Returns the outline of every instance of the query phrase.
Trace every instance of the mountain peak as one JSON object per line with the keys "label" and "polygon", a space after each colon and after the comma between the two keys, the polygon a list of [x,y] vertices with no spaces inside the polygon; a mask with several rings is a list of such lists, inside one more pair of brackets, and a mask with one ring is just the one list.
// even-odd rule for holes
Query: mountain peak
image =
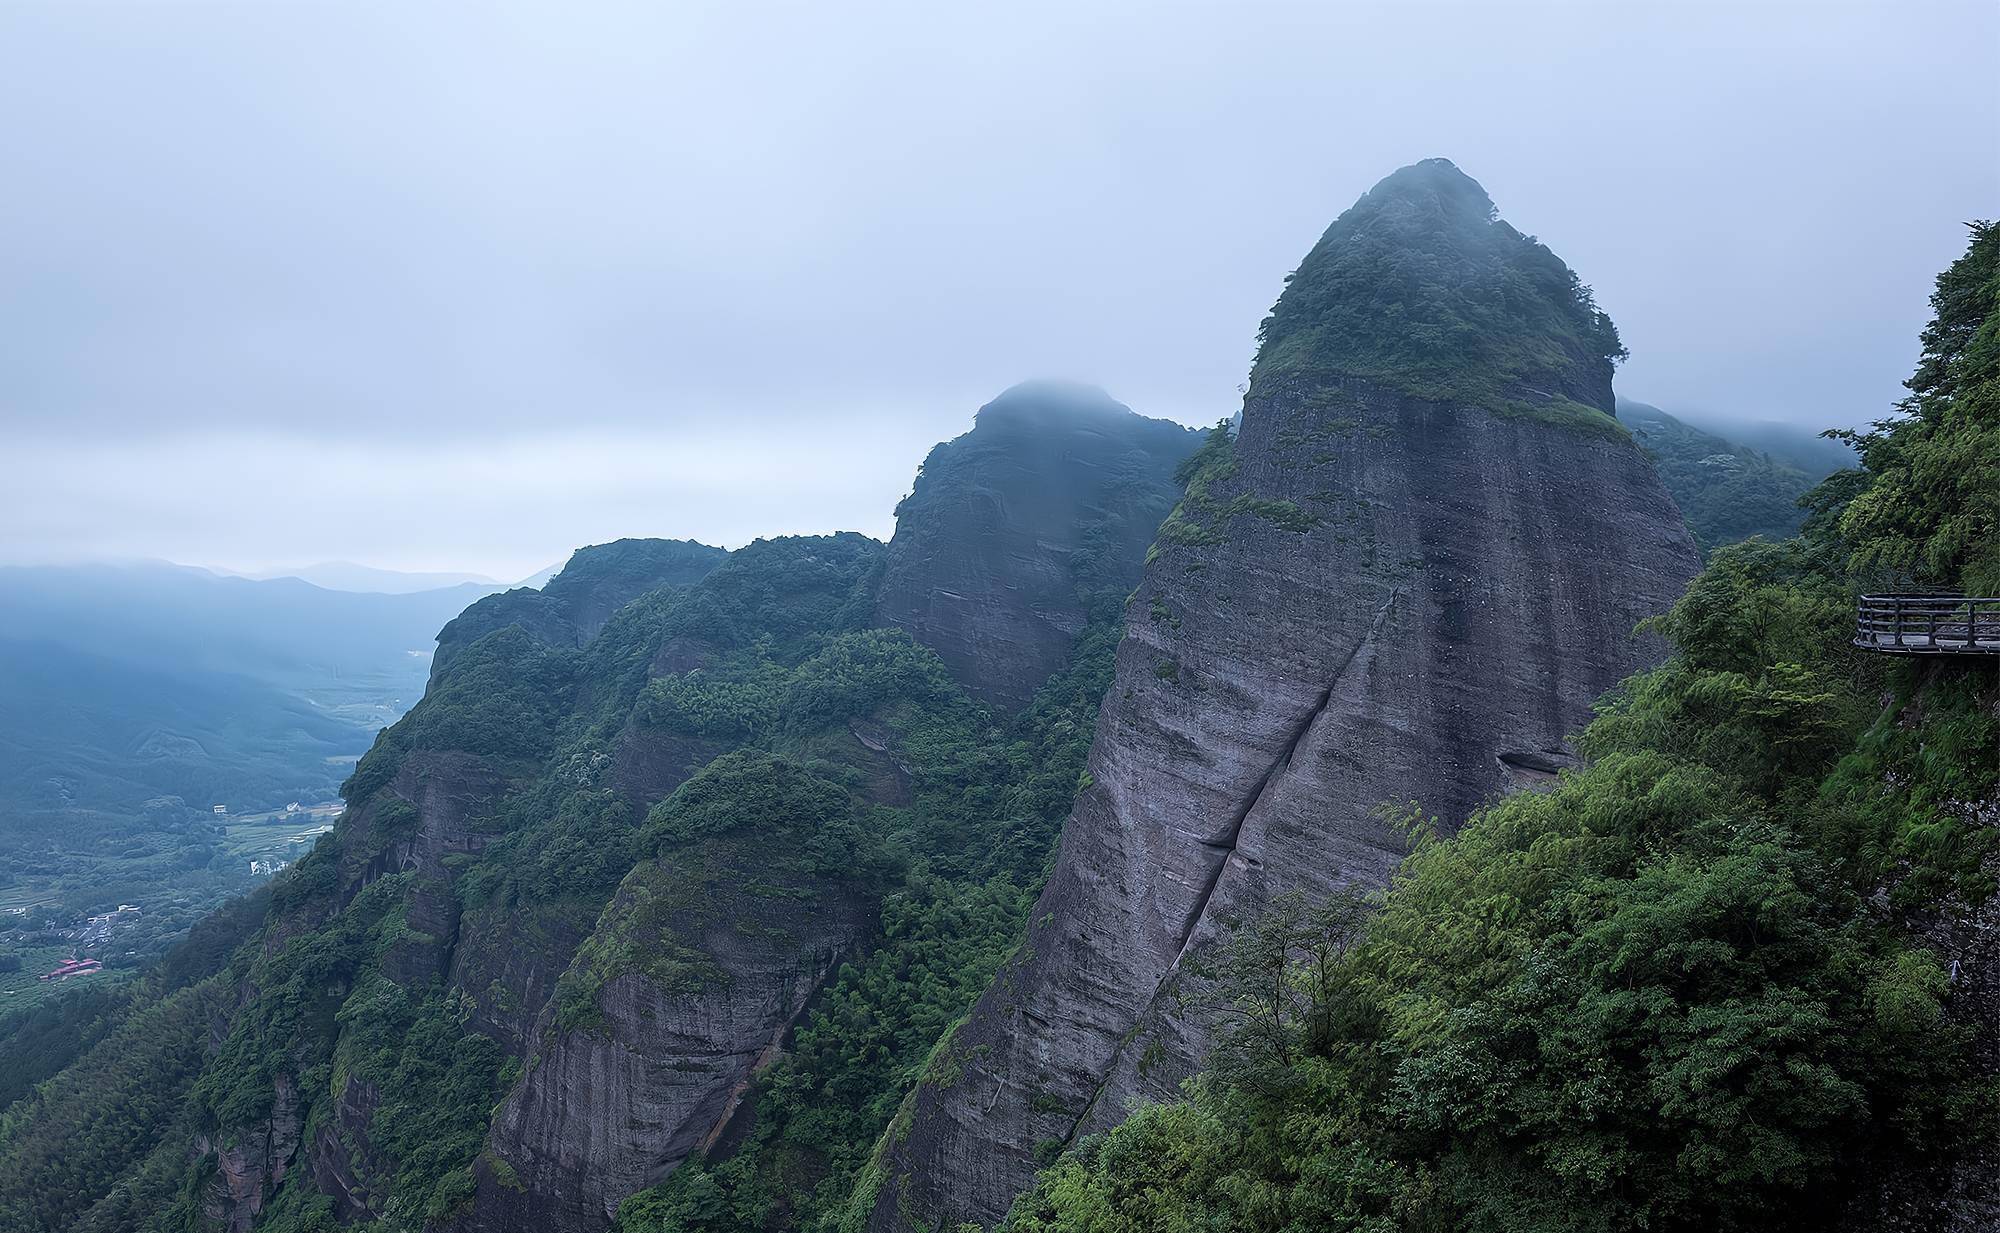
{"label": "mountain peak", "polygon": [[1401,168],[1385,178],[1336,219],[1293,274],[1261,330],[1262,343],[1253,376],[1253,385],[1305,374],[1319,380],[1360,377],[1425,400],[1500,408],[1511,401],[1561,399],[1611,414],[1610,367],[1625,354],[1613,323],[1595,304],[1590,291],[1551,250],[1500,219],[1484,187],[1445,158],[1433,158]]}
{"label": "mountain peak", "polygon": [[934,652],[973,696],[1008,709],[1020,708],[1070,658],[1079,632],[1093,623],[1116,622],[1158,526],[1179,496],[1175,470],[1201,443],[1201,434],[1177,424],[1141,416],[1094,385],[1040,379],[1011,386],[978,410],[974,429],[931,450],[909,494],[896,508],[897,525],[877,601],[880,622],[901,627]]}
{"label": "mountain peak", "polygon": [[1394,201],[1434,203],[1446,212],[1486,222],[1492,221],[1496,212],[1494,204],[1482,186],[1447,158],[1435,157],[1402,167],[1382,179],[1357,202],[1356,210],[1372,206],[1381,208]]}
{"label": "mountain peak", "polygon": [[1072,380],[1045,378],[1022,381],[1006,389],[980,408],[975,419],[976,426],[991,428],[1004,423],[1032,426],[1061,424],[1078,420],[1134,416],[1134,412],[1096,385]]}

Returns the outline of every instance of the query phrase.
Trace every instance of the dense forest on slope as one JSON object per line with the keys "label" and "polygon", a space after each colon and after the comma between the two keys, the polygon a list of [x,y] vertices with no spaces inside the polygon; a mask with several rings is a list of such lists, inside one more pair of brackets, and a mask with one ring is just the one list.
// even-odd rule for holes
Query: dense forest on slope
{"label": "dense forest on slope", "polygon": [[1703,551],[1748,538],[1786,539],[1797,533],[1807,516],[1800,499],[1837,466],[1804,470],[1797,463],[1734,442],[1681,421],[1655,407],[1620,398],[1617,414],[1650,456]]}
{"label": "dense forest on slope", "polygon": [[1020,1233],[1172,1229],[1581,1230],[1885,1227],[1885,1214],[1942,1228],[1947,1206],[1993,1211],[1990,1182],[1916,1196],[1913,1216],[1880,1197],[1934,1176],[1990,1138],[1994,1075],[1975,1061],[1992,1043],[1981,990],[2000,974],[1956,963],[1994,886],[1991,812],[2000,796],[2000,706],[1989,663],[1902,663],[1862,657],[1846,646],[1856,590],[1899,584],[1993,592],[2000,569],[2000,228],[1978,224],[1968,253],[1941,277],[1910,398],[1874,429],[1850,436],[1863,464],[1813,490],[1811,517],[1798,539],[1725,547],[1657,628],[1674,644],[1672,660],[1607,697],[1582,741],[1589,762],[1546,792],[1512,795],[1445,840],[1410,816],[1415,852],[1379,901],[1296,899],[1238,931],[1205,988],[1231,1027],[1183,1099],[1151,1106],[1047,1168],[1006,1224]]}
{"label": "dense forest on slope", "polygon": [[[1083,418],[1000,410],[934,454],[889,546],[855,534],[783,537],[728,553],[683,541],[630,540],[583,550],[545,590],[491,596],[449,625],[427,693],[354,767],[341,826],[273,886],[210,917],[144,975],[0,1021],[0,1233],[597,1230],[631,1233],[856,1233],[895,1208],[917,1100],[965,1092],[996,1046],[968,1031],[988,1001],[1019,1011],[1064,899],[1034,906],[1073,801],[1108,850],[1172,857],[1106,805],[1113,772],[1149,789],[1120,799],[1164,810],[1161,780],[1217,757],[1198,724],[1276,732],[1226,846],[1191,827],[1206,866],[1136,871],[1196,885],[1221,943],[1200,949],[1182,913],[1169,999],[1223,1027],[1198,1076],[1111,1130],[1053,1087],[1019,1085],[1008,1097],[1075,1133],[1034,1142],[1038,1178],[1005,1223],[1016,1230],[1546,1230],[1922,1227],[1941,1202],[2000,1203],[1965,1163],[1992,1134],[1995,963],[1974,947],[1992,902],[2000,717],[1990,673],[1861,659],[1845,646],[1855,590],[1890,585],[2000,589],[2000,231],[1985,225],[1940,285],[1909,402],[1851,443],[1862,465],[1812,489],[1798,537],[1718,545],[1686,596],[1648,626],[1674,654],[1603,698],[1572,759],[1547,717],[1630,669],[1629,617],[1581,627],[1543,692],[1446,693],[1523,646],[1497,615],[1467,615],[1473,570],[1421,570],[1420,547],[1488,561],[1535,541],[1510,579],[1616,563],[1622,599],[1681,584],[1694,554],[1647,462],[1608,413],[1615,333],[1560,261],[1504,224],[1456,169],[1426,163],[1389,179],[1369,210],[1330,230],[1274,313],[1244,435],[1194,435],[1105,406]],[[1436,737],[1465,773],[1435,783],[1487,805],[1455,834],[1428,796],[1389,811],[1370,787],[1367,831],[1327,814],[1334,784],[1375,783],[1340,751],[1395,754],[1396,791],[1435,767],[1406,724],[1371,744],[1318,725],[1363,651],[1389,664],[1345,721],[1402,723],[1383,689],[1506,724]],[[1216,897],[1242,856],[1292,865],[1338,841],[1350,863],[1275,899]],[[1401,611],[1444,614],[1409,673],[1372,640]],[[1117,764],[1094,730],[1132,731],[1139,706],[1156,707],[1163,744]],[[968,601],[1033,630],[1035,653],[980,645]],[[1241,677],[1223,667],[1270,662],[1283,637],[1342,660]],[[1401,340],[1345,318],[1347,298],[1422,318]],[[1135,1047],[1134,1075],[1170,1092],[1176,1066],[1161,1035]],[[1535,534],[1478,541],[1489,501],[1512,502]],[[1386,892],[1329,886],[1408,854]],[[1005,1027],[1028,1050],[1059,1054],[1024,1010]],[[1337,484],[1412,476],[1389,500]],[[1076,964],[1053,979],[1104,986],[1108,968]],[[1253,712],[1290,690],[1304,719]],[[1302,846],[1253,848],[1245,822]],[[1107,1031],[1121,1050],[1160,1019]],[[1075,876],[1123,884],[1105,861]]]}
{"label": "dense forest on slope", "polygon": [[[1109,680],[1116,626],[1105,613],[1087,634],[1071,667],[1048,684],[994,748],[944,730],[927,738],[955,764],[972,768],[1001,754],[1008,765],[974,773],[992,787],[940,805],[922,830],[903,837],[922,856],[882,905],[883,944],[862,962],[845,965],[797,1031],[791,1050],[757,1082],[749,1131],[741,1147],[718,1165],[690,1164],[661,1186],[631,1197],[620,1207],[618,1229],[636,1231],[666,1230],[838,1229],[857,1173],[946,1028],[968,1008],[1020,934],[1050,844],[1081,772],[1095,708]],[[984,825],[995,817],[1014,820],[998,832]]]}

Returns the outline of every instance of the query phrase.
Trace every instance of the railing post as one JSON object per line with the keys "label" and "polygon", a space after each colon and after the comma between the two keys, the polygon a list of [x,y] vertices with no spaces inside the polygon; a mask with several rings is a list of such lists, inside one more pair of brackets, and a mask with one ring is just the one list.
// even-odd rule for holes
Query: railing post
{"label": "railing post", "polygon": [[1900,648],[1904,646],[1903,627],[1903,597],[1898,594],[1892,597],[1893,609],[1892,624],[1894,632],[1896,646]]}

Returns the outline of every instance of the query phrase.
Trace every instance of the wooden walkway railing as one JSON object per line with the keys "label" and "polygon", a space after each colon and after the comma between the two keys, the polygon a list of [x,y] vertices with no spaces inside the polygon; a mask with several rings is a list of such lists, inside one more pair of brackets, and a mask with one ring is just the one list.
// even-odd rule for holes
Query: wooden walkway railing
{"label": "wooden walkway railing", "polygon": [[1897,594],[1862,596],[1858,603],[1854,647],[1885,653],[1913,655],[1968,654],[2000,655],[2000,598],[1937,594]]}

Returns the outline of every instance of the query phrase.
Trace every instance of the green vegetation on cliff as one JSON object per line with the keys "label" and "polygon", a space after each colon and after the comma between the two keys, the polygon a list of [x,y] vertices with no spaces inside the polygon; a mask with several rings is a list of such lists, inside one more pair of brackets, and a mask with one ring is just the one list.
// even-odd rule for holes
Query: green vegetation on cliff
{"label": "green vegetation on cliff", "polygon": [[206,1063],[212,1025],[229,1004],[232,988],[223,967],[260,923],[266,895],[259,894],[222,910],[202,923],[144,977],[125,986],[37,1007],[5,1024],[11,1102],[0,1116],[0,1231],[34,1233],[56,1228],[103,1233],[142,1227],[169,1198],[186,1165],[186,1148],[195,1133],[189,1096]]}
{"label": "green vegetation on cliff", "polygon": [[1808,473],[1792,463],[1695,428],[1652,406],[1619,400],[1619,416],[1649,455],[1703,551],[1752,537],[1783,540],[1797,533],[1807,516],[1799,502],[1825,475]]}
{"label": "green vegetation on cliff", "polygon": [[971,1006],[1020,936],[1058,826],[1074,794],[1120,632],[1115,600],[1102,594],[1092,598],[1093,619],[1067,668],[1041,687],[1028,707],[1004,725],[991,726],[938,668],[936,658],[897,633],[870,631],[838,640],[783,684],[784,706],[744,706],[739,684],[731,684],[730,725],[742,714],[784,714],[787,722],[859,712],[887,718],[886,731],[900,732],[911,805],[878,813],[889,856],[907,869],[880,902],[880,941],[870,952],[841,967],[795,1032],[789,1052],[759,1077],[749,1098],[754,1112],[742,1143],[722,1159],[690,1161],[662,1184],[625,1200],[616,1226],[624,1233],[739,1233],[746,1230],[839,1229],[852,1190],[878,1139],[949,1026]]}
{"label": "green vegetation on cliff", "polygon": [[1968,254],[1939,280],[1934,323],[1903,414],[1854,439],[1864,466],[1820,486],[1802,538],[1724,547],[1659,627],[1675,654],[1606,699],[1582,740],[1588,763],[1546,792],[1509,796],[1445,840],[1417,828],[1416,850],[1378,904],[1287,902],[1234,937],[1201,990],[1226,1025],[1208,1070],[1178,1101],[1144,1109],[1110,1134],[1080,1143],[1044,1172],[1006,1224],[1018,1233],[1171,1229],[1599,1231],[1827,1228],[1882,1179],[1914,1173],[1989,1135],[1993,1079],[1978,1068],[1945,957],[1918,939],[1961,920],[1991,893],[1992,835],[1979,813],[2000,795],[2000,703],[1982,666],[1874,661],[1846,647],[1854,592],[1897,579],[1990,586],[2000,459],[2000,237],[1981,224]]}
{"label": "green vegetation on cliff", "polygon": [[1497,219],[1493,202],[1475,181],[1441,158],[1404,167],[1381,182],[1334,222],[1295,272],[1263,325],[1253,387],[1309,373],[1317,385],[1355,376],[1427,400],[1464,402],[1499,410],[1534,393],[1538,401],[1574,402],[1584,390],[1609,394],[1610,364],[1626,355],[1614,325],[1567,266],[1547,248]]}
{"label": "green vegetation on cliff", "polygon": [[1932,302],[1936,315],[1923,334],[1923,358],[1895,417],[1843,438],[1859,451],[1869,483],[1853,486],[1853,496],[1840,516],[1840,533],[1854,544],[1854,565],[1925,586],[1962,587],[1979,594],[2000,593],[2000,433],[1994,430],[2000,415],[2000,224],[1975,223],[1970,251],[1940,278]]}
{"label": "green vegetation on cliff", "polygon": [[[816,983],[798,1018],[759,1020],[739,1102],[693,1130],[704,1146],[651,1187],[611,1196],[622,1233],[845,1232],[870,1205],[910,1090],[961,1073],[952,1033],[1017,944],[1083,767],[1125,617],[1107,557],[1132,520],[1103,509],[1059,558],[1083,620],[1066,665],[1011,717],[977,703],[925,644],[876,623],[885,547],[858,534],[759,541],[718,563],[699,545],[609,544],[539,599],[501,595],[456,623],[427,695],[354,768],[347,819],[265,895],[217,917],[141,980],[10,1019],[0,1138],[0,1229],[313,1232],[444,1228],[527,1191],[495,1112],[529,1091],[566,1043],[605,1041],[622,1011],[733,993],[732,949],[766,943]],[[1859,661],[1844,645],[1854,589],[1888,581],[1995,582],[1996,238],[1987,226],[1939,287],[1939,316],[1903,415],[1853,439],[1865,466],[1816,488],[1800,538],[1726,546],[1658,628],[1675,655],[1606,699],[1582,741],[1588,764],[1542,793],[1505,798],[1447,839],[1410,815],[1413,856],[1380,901],[1287,899],[1239,931],[1179,994],[1208,1003],[1226,1026],[1204,1076],[1106,1136],[1037,1149],[1049,1166],[1009,1220],[1015,1230],[1673,1230],[1825,1227],[1861,1183],[1909,1163],[1939,1162],[1980,1132],[1992,1084],[1973,1066],[1948,967],[1909,925],[1957,919],[1991,893],[1992,839],[1968,806],[2000,792],[2000,725],[1989,688],[1970,674]],[[1560,260],[1498,221],[1478,185],[1435,161],[1393,175],[1330,229],[1267,320],[1258,387],[1306,375],[1342,399],[1339,377],[1616,435],[1600,411],[1618,336]],[[1231,489],[1238,463],[1221,427],[1184,466],[1164,543],[1214,542],[1240,514],[1298,533],[1322,515]],[[620,1041],[645,1069],[698,1071],[651,1038]],[[858,923],[820,947],[804,936],[820,914]],[[671,1158],[655,1154],[622,1175],[655,1179]]]}
{"label": "green vegetation on cliff", "polygon": [[1290,500],[1264,498],[1246,491],[1222,502],[1211,491],[1211,487],[1234,478],[1238,472],[1232,428],[1227,420],[1212,427],[1204,437],[1202,446],[1181,464],[1175,477],[1185,494],[1160,527],[1148,562],[1155,558],[1161,546],[1212,545],[1224,541],[1229,521],[1241,515],[1252,515],[1283,531],[1301,533],[1313,529],[1322,519]]}

